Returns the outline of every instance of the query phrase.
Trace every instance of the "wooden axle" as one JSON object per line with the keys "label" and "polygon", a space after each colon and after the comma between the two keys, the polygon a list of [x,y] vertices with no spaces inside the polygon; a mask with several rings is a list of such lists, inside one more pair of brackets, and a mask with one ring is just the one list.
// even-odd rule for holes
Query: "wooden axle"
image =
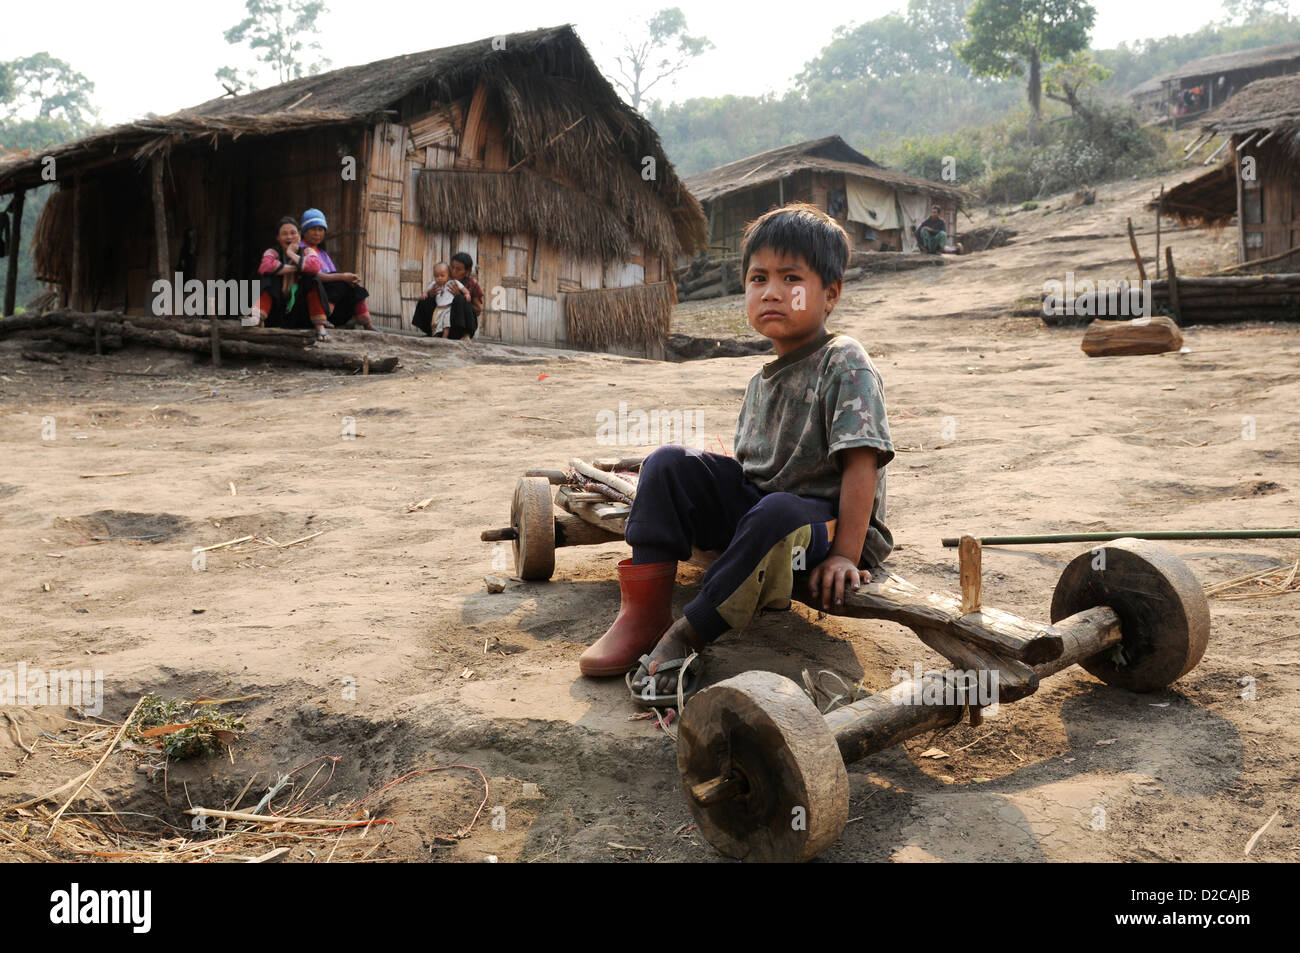
{"label": "wooden axle", "polygon": [[[947,727],[960,721],[969,704],[973,709],[978,703],[974,686],[953,686],[941,672],[929,672],[834,710],[824,716],[845,765],[924,733]],[[990,670],[998,674],[996,702],[1003,703],[1020,699],[1036,690],[1039,680],[1122,642],[1119,615],[1105,606],[1082,611],[1057,625],[1067,649],[1057,658],[1032,667],[1032,688],[1018,691],[1010,698],[1003,689],[1001,667],[970,669],[972,679],[988,678]],[[702,807],[746,794],[748,786],[743,777],[719,776],[692,786],[691,794]],[[953,697],[951,704],[927,700]]]}

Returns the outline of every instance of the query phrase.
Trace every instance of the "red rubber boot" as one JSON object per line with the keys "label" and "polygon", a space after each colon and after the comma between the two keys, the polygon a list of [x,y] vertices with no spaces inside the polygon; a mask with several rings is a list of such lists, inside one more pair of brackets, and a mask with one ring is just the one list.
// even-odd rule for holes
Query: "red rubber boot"
{"label": "red rubber boot", "polygon": [[618,563],[621,598],[621,611],[604,635],[584,651],[579,660],[581,674],[588,676],[609,676],[622,675],[635,666],[641,656],[649,651],[672,624],[671,600],[677,565],[675,561],[635,565],[628,559]]}

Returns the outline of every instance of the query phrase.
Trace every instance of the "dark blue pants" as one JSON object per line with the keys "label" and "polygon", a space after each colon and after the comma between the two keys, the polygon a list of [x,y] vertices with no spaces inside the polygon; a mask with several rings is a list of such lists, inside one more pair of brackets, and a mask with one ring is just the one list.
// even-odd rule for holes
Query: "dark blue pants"
{"label": "dark blue pants", "polygon": [[691,558],[692,547],[723,552],[704,575],[700,594],[684,607],[685,616],[704,641],[712,641],[731,628],[744,627],[760,608],[787,608],[796,576],[803,577],[829,554],[837,502],[781,492],[765,494],[744,478],[741,465],[731,457],[674,445],[658,448],[643,463],[624,537],[632,547],[634,565]]}

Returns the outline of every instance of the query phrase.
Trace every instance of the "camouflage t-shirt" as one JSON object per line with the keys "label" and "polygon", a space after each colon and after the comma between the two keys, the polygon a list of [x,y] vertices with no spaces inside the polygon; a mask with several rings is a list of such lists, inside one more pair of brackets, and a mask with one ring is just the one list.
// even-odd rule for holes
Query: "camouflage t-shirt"
{"label": "camouflage t-shirt", "polygon": [[838,501],[842,475],[839,451],[858,446],[878,449],[878,479],[870,522],[860,565],[879,566],[893,549],[892,536],[886,525],[886,480],[884,467],[894,458],[880,376],[861,344],[851,337],[831,333],[767,364],[749,382],[738,420],[734,447],[736,460],[741,463],[745,477],[764,493],[781,492]]}

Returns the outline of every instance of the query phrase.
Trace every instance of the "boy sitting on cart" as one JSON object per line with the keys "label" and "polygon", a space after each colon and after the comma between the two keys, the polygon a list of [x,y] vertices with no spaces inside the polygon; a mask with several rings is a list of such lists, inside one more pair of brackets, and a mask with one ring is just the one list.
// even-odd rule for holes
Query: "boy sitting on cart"
{"label": "boy sitting on cart", "polygon": [[[804,581],[824,609],[841,604],[846,586],[858,588],[889,555],[894,541],[885,524],[885,466],[893,457],[880,376],[858,340],[826,330],[826,321],[840,297],[849,249],[846,233],[832,218],[808,204],[793,204],[768,212],[747,227],[741,251],[749,325],[773,341],[777,357],[750,380],[737,423],[733,457],[679,446],[660,447],[644,461],[624,535],[634,554],[618,564],[622,607],[610,629],[581,655],[580,670],[587,676],[627,675],[634,699],[646,706],[676,704],[678,675],[689,664],[681,695],[689,696],[698,686],[701,669],[694,656],[727,630],[744,627],[761,608],[788,608],[795,583]],[[674,622],[670,608],[677,561],[690,558],[693,547],[722,552],[703,577],[699,595],[684,606],[684,616]]]}

